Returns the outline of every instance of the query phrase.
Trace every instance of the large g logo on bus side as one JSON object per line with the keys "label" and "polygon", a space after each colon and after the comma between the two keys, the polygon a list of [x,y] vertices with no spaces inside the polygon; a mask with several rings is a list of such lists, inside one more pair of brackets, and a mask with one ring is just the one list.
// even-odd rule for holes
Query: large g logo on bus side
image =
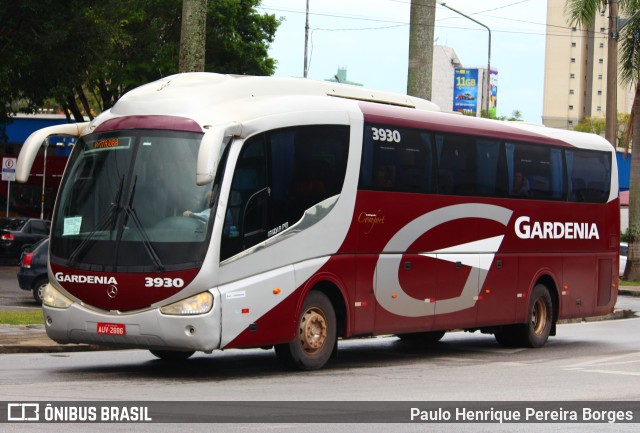
{"label": "large g logo on bus side", "polygon": [[416,317],[455,312],[475,306],[478,291],[482,288],[493,259],[505,235],[484,239],[465,244],[453,246],[439,251],[421,254],[427,257],[462,263],[472,268],[462,291],[458,297],[430,302],[409,296],[402,288],[398,278],[398,273],[403,254],[413,242],[433,228],[450,221],[466,218],[481,218],[498,222],[506,227],[513,213],[510,209],[488,204],[473,203],[449,206],[432,211],[413,220],[397,232],[386,245],[378,259],[373,279],[374,292],[378,303],[387,311],[405,317]]}

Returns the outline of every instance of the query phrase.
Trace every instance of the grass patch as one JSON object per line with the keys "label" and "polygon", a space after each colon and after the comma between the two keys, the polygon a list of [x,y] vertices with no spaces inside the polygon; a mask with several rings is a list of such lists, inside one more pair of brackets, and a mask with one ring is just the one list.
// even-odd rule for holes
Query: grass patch
{"label": "grass patch", "polygon": [[0,324],[20,325],[39,324],[44,324],[44,319],[42,310],[33,310],[29,311],[0,311]]}
{"label": "grass patch", "polygon": [[634,281],[620,280],[619,285],[622,286],[640,286],[640,282],[638,281]]}

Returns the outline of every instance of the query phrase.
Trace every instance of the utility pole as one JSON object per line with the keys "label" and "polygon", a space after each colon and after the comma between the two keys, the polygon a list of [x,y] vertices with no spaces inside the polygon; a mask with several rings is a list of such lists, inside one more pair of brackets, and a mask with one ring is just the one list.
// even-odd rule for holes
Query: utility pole
{"label": "utility pole", "polygon": [[308,74],[308,50],[309,28],[309,0],[306,0],[306,12],[305,35],[304,58],[303,78],[307,78]]}
{"label": "utility pole", "polygon": [[617,93],[618,81],[617,77],[618,57],[618,40],[619,36],[618,21],[618,0],[609,0],[609,15],[608,19],[609,31],[607,61],[607,89],[606,102],[605,125],[605,137],[615,148],[617,145]]}
{"label": "utility pole", "polygon": [[407,93],[410,95],[426,99],[431,101],[432,95],[433,48],[434,42],[435,12],[436,0],[411,0],[410,23],[409,60],[408,70]]}
{"label": "utility pole", "polygon": [[182,18],[180,48],[179,63],[179,72],[203,72],[205,68],[206,23],[207,7],[207,0],[183,0]]}

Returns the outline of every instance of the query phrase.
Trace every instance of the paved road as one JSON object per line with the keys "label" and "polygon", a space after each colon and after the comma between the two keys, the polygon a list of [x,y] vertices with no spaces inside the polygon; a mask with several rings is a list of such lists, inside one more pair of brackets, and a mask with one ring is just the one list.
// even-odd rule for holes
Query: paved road
{"label": "paved road", "polygon": [[[507,349],[499,347],[491,336],[458,332],[449,334],[438,344],[428,349],[419,349],[401,344],[394,337],[340,342],[339,358],[331,360],[324,370],[296,374],[284,371],[271,350],[230,350],[209,355],[200,354],[183,364],[169,364],[156,360],[146,351],[121,351],[56,354],[0,355],[0,392],[19,401],[133,401],[141,403],[154,400],[223,402],[246,401],[260,402],[299,401],[417,401],[489,402],[510,401],[640,401],[640,319],[621,320],[560,325],[556,336],[542,349]],[[398,424],[385,424],[377,427],[359,424],[317,424],[326,409],[319,406],[309,424],[208,424],[206,429],[194,424],[136,426],[136,431],[294,431],[347,433],[371,431],[380,432],[467,431],[517,431],[554,432],[561,428],[564,432],[637,431],[638,424],[548,425],[487,425],[458,424],[445,426]],[[99,431],[126,431],[121,425],[101,425]],[[65,431],[86,431],[87,425],[65,426]],[[7,431],[17,431],[15,424]]]}

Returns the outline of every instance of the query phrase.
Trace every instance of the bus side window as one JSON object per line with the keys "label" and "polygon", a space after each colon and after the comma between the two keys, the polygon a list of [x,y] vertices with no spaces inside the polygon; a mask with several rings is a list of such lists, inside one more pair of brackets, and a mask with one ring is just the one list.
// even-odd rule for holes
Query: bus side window
{"label": "bus side window", "polygon": [[[364,190],[427,193],[435,192],[434,167],[434,154],[431,134],[421,130],[384,125],[366,125],[363,140],[363,148],[360,171],[359,188]],[[380,131],[384,131],[383,137]]]}
{"label": "bus side window", "polygon": [[500,182],[500,172],[499,168],[501,153],[501,146],[499,142],[479,139],[476,140],[477,168],[476,172],[477,194],[484,196],[495,196],[504,195],[504,189]]}
{"label": "bus side window", "polygon": [[471,137],[451,135],[436,135],[436,141],[438,148],[438,155],[439,181],[445,183],[438,188],[441,193],[450,193],[458,195],[473,195],[476,193],[477,177],[476,148]]}
{"label": "bus side window", "polygon": [[226,259],[269,238],[296,224],[303,216],[306,210],[328,198],[340,194],[345,178],[348,151],[349,130],[348,126],[324,125],[312,125],[274,130],[249,138],[240,153],[233,177],[221,245],[221,260]]}
{"label": "bus side window", "polygon": [[505,146],[507,156],[509,193],[510,197],[525,197],[546,200],[563,200],[565,196],[562,150],[553,148],[524,143],[511,143],[507,142]]}
{"label": "bus side window", "polygon": [[273,132],[270,137],[271,163],[270,167],[272,192],[271,196],[272,208],[269,230],[280,227],[290,227],[300,220],[306,211],[326,199],[340,193],[345,179],[348,148],[348,126],[315,125],[292,128]]}
{"label": "bus side window", "polygon": [[267,204],[252,198],[257,193],[267,187],[265,141],[264,134],[260,134],[249,139],[245,142],[238,158],[232,181],[231,190],[228,200],[221,243],[221,259],[223,260],[240,252],[244,249],[257,243],[264,239],[264,229],[261,233],[259,226],[263,223],[260,217],[260,210],[264,211]]}
{"label": "bus side window", "polygon": [[599,203],[605,203],[608,199],[610,187],[611,167],[611,158],[609,153],[583,150],[566,150],[565,157],[569,181],[569,200],[576,202]]}

